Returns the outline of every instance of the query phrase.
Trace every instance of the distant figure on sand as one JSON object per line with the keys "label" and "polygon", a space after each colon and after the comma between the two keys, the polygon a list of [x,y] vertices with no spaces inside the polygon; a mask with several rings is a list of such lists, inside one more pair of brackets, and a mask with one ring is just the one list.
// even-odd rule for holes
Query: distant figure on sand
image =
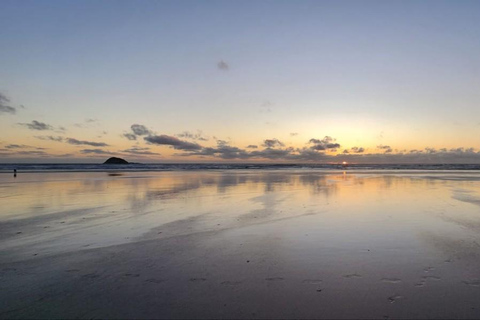
{"label": "distant figure on sand", "polygon": [[17,171],[18,170],[14,169],[14,177],[18,176],[17,175]]}

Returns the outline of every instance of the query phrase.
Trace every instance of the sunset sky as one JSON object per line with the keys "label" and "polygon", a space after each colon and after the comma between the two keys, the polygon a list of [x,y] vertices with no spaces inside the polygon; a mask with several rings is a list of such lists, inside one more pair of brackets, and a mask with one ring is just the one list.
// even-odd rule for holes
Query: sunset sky
{"label": "sunset sky", "polygon": [[0,162],[98,162],[115,155],[136,162],[217,161],[236,162],[314,162],[480,163],[480,1],[109,1],[33,1],[1,0],[0,7]]}

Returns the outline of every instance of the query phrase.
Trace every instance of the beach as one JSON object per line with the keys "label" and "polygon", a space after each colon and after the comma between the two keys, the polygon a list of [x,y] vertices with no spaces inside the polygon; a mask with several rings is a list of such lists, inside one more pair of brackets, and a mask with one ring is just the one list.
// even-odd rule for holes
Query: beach
{"label": "beach", "polygon": [[193,170],[189,171],[138,172],[21,172],[15,177],[9,173],[0,173],[0,318],[373,318],[480,318],[480,171],[446,171],[278,170]]}

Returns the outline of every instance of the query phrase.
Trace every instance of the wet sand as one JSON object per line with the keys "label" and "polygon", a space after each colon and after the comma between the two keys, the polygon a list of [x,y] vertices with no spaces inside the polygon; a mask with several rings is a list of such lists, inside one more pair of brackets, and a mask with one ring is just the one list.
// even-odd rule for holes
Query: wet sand
{"label": "wet sand", "polygon": [[475,172],[422,172],[408,173],[390,172],[244,171],[118,173],[23,173],[14,178],[9,174],[0,174],[0,318],[392,318],[480,318],[480,174]]}

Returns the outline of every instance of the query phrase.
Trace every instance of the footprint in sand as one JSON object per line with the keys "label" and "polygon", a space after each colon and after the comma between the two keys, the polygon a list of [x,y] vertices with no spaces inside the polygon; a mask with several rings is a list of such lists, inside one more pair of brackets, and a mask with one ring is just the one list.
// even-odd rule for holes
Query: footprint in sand
{"label": "footprint in sand", "polygon": [[124,273],[124,276],[129,277],[138,277],[141,275],[139,274],[126,273],[125,275]]}
{"label": "footprint in sand", "polygon": [[302,283],[313,284],[319,284],[323,281],[319,279],[307,279],[302,281],[304,282]]}
{"label": "footprint in sand", "polygon": [[403,297],[399,295],[394,295],[387,298],[387,300],[391,303],[393,303],[400,299],[404,298]]}
{"label": "footprint in sand", "polygon": [[465,284],[469,286],[473,286],[478,287],[480,286],[480,280],[473,280],[469,281],[461,281]]}
{"label": "footprint in sand", "polygon": [[401,279],[397,278],[382,278],[381,280],[382,282],[391,283],[397,283],[401,282]]}
{"label": "footprint in sand", "polygon": [[433,267],[427,267],[422,270],[425,272],[430,272],[436,269]]}
{"label": "footprint in sand", "polygon": [[157,283],[157,284],[165,281],[161,279],[149,278],[151,279],[146,279],[145,282]]}
{"label": "footprint in sand", "polygon": [[239,285],[243,282],[241,281],[225,281],[221,282],[222,285],[226,285],[231,286]]}
{"label": "footprint in sand", "polygon": [[414,285],[416,287],[421,287],[425,286],[426,282],[427,281],[423,280],[419,282]]}
{"label": "footprint in sand", "polygon": [[284,280],[284,278],[278,277],[268,277],[270,278],[265,278],[265,280],[270,281],[280,281]]}
{"label": "footprint in sand", "polygon": [[437,281],[441,280],[441,278],[436,276],[423,276],[422,279],[427,280],[432,280]]}
{"label": "footprint in sand", "polygon": [[361,278],[362,276],[358,274],[354,273],[355,274],[351,274],[343,275],[344,278]]}
{"label": "footprint in sand", "polygon": [[190,278],[189,281],[194,282],[202,282],[208,280],[205,278]]}

